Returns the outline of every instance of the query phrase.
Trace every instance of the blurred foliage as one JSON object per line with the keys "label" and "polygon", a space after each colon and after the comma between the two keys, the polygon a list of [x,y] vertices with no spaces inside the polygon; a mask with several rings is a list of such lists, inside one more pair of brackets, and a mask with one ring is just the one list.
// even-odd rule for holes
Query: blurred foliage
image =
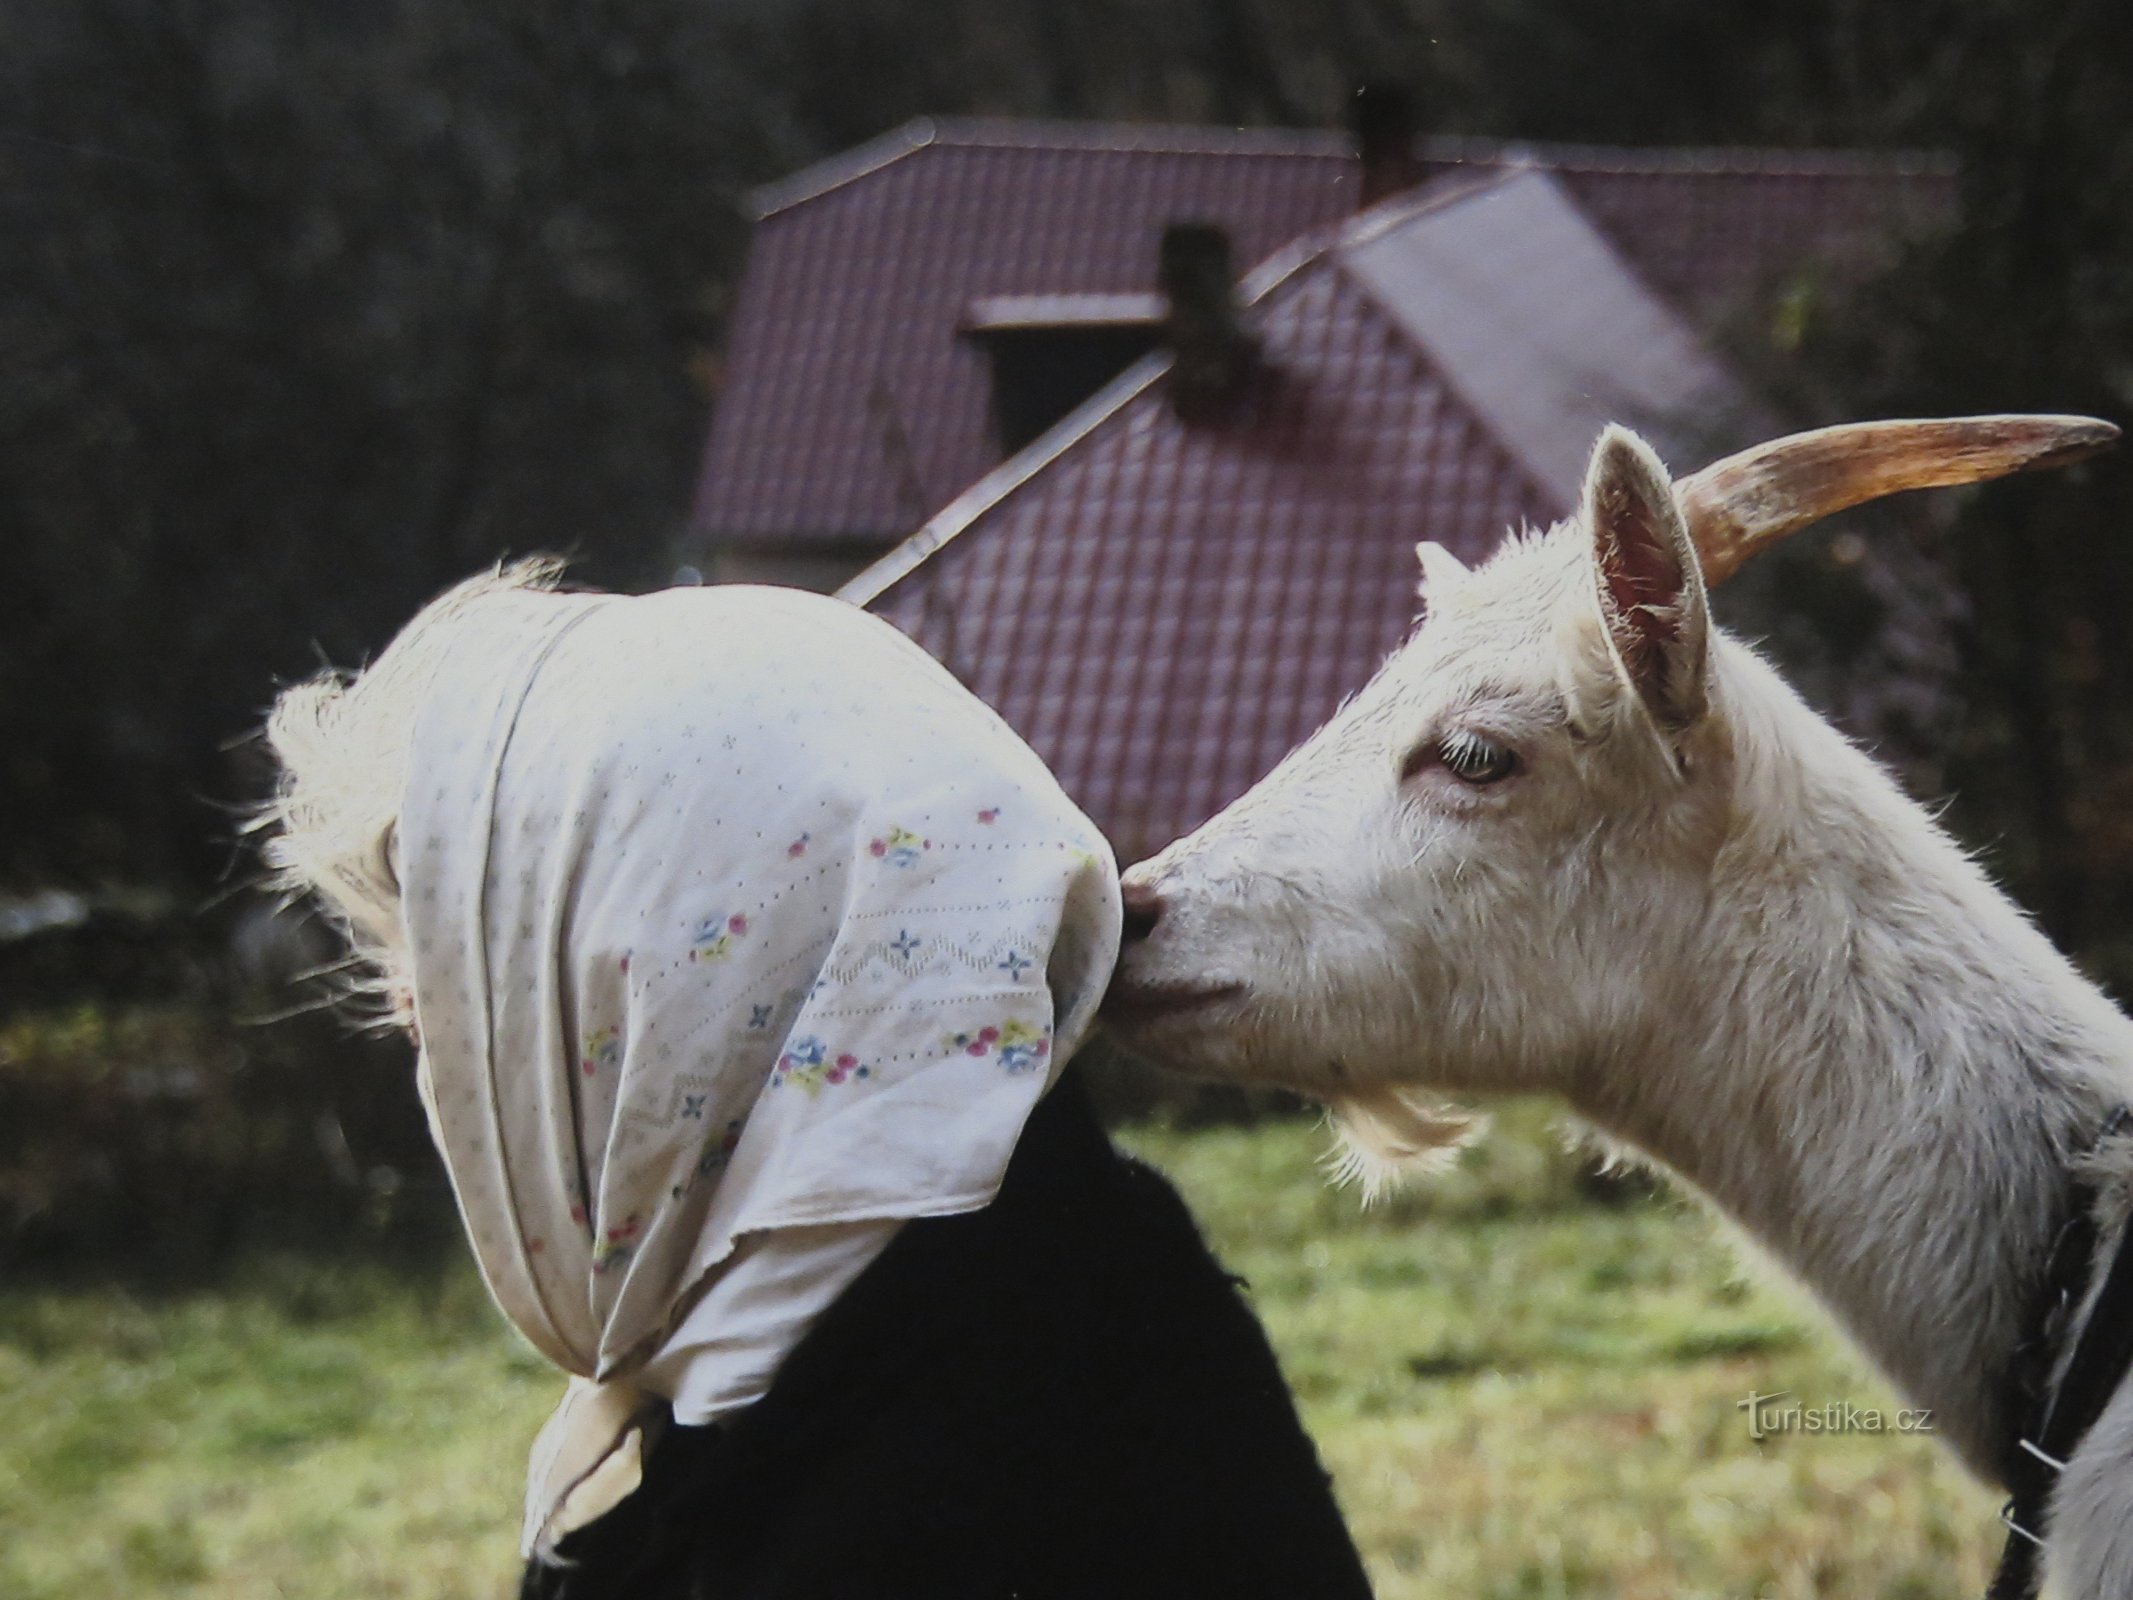
{"label": "blurred foliage", "polygon": [[[1087,0],[349,0],[298,8],[260,0],[0,0],[0,545],[10,557],[0,636],[0,888],[147,880],[190,890],[228,868],[227,821],[210,809],[257,787],[237,739],[281,680],[366,656],[429,592],[506,551],[574,550],[592,582],[664,582],[716,384],[721,317],[744,243],[743,191],[921,112],[1333,124],[1358,77],[1407,79],[1431,130],[1567,140],[1938,147],[1964,162],[1962,227],[1863,295],[1798,284],[1754,339],[1771,379],[1810,417],[2031,406],[2133,411],[2132,11],[2112,0],[1810,0],[1780,9],[1728,0],[1489,0]],[[1916,716],[1916,774],[1961,790],[1957,819],[2060,935],[2118,978],[2133,896],[2133,548],[2133,476],[2121,462],[1985,493],[1916,525],[1921,562],[1954,578],[1952,694]],[[1860,590],[1824,572],[1790,588],[1825,646],[1858,636]]]}
{"label": "blurred foliage", "polygon": [[[132,878],[196,886],[226,863],[226,825],[203,801],[242,798],[257,777],[228,752],[280,680],[371,654],[423,596],[499,554],[561,547],[610,586],[663,581],[716,386],[720,317],[743,248],[742,191],[920,112],[1334,124],[1357,78],[1407,79],[1432,130],[1623,143],[1900,143],[1958,150],[1968,176],[1961,235],[1863,300],[1799,290],[1767,333],[1811,413],[2059,404],[2130,410],[2133,136],[2119,110],[2133,80],[2129,12],[2104,0],[1918,0],[1899,6],[1664,0],[1627,10],[1595,0],[1089,0],[426,0],[281,7],[272,0],[0,0],[0,543],[12,559],[0,603],[0,888]],[[1974,611],[1957,734],[1971,835],[2007,840],[2007,859],[2055,925],[2086,947],[2114,939],[2133,877],[2127,675],[2127,473],[2109,468],[1979,498],[1951,546]],[[1825,634],[1848,634],[1840,596]]]}
{"label": "blurred foliage", "polygon": [[86,1004],[61,1011],[20,1011],[0,1023],[0,1271],[36,1266],[48,1275],[120,1270],[136,1283],[180,1282],[220,1267],[236,1252],[268,1245],[316,1245],[416,1256],[457,1235],[455,1216],[409,1084],[405,1044],[349,1038],[325,1019],[269,1030],[230,1023],[222,1011],[185,1003],[108,1009]]}
{"label": "blurred foliage", "polygon": [[588,579],[621,583],[658,575],[660,544],[680,513],[706,410],[689,366],[707,344],[740,238],[731,171],[770,164],[739,66],[709,40],[703,8],[681,2],[281,6],[261,0],[89,0],[76,7],[0,7],[0,226],[0,539],[10,554],[0,736],[10,814],[0,820],[0,879],[115,874],[202,881],[223,825],[200,801],[244,791],[220,754],[285,679],[364,657],[430,592],[507,551],[550,547],[582,554]]}
{"label": "blurred foliage", "polygon": [[[1801,357],[1835,402],[1861,414],[2020,410],[2086,411],[2133,422],[2133,135],[2124,107],[2133,78],[2133,10],[2084,0],[2039,7],[1987,0],[1919,6],[1896,120],[1958,150],[1963,160],[1963,230],[1951,240],[1808,324]],[[1947,754],[1957,830],[1982,845],[2049,930],[2124,995],[2133,994],[2133,551],[2133,466],[2123,451],[2090,466],[1990,487],[1962,504],[1943,548],[1970,621],[1961,636],[1963,714]]]}

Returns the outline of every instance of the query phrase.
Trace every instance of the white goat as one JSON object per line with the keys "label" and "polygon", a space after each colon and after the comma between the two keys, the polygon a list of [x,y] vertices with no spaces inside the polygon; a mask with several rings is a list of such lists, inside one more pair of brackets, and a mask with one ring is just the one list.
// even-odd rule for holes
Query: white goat
{"label": "white goat", "polygon": [[[1129,936],[1110,1010],[1128,1043],[1192,1072],[1290,1086],[1330,1104],[1353,1161],[1369,1178],[1457,1139],[1461,1120],[1417,1091],[1556,1092],[1603,1132],[1654,1157],[1704,1194],[1804,1281],[1977,1474],[2006,1483],[2024,1473],[2019,1357],[2070,1205],[2094,1209],[2107,1262],[2133,1190],[2133,1136],[2098,1138],[2114,1107],[2133,1102],[2133,1027],[1874,763],[1803,705],[1757,654],[1710,624],[1704,594],[1756,545],[1876,493],[1977,479],[2092,452],[2117,431],[2086,419],[1998,419],[1824,429],[1725,462],[1676,487],[1640,439],[1611,429],[1595,447],[1580,515],[1541,534],[1516,535],[1476,571],[1424,546],[1426,620],[1370,684],[1247,796],[1127,876]],[[2133,1386],[2122,1388],[2052,1489],[2048,1569],[2065,1595],[2133,1597]]]}

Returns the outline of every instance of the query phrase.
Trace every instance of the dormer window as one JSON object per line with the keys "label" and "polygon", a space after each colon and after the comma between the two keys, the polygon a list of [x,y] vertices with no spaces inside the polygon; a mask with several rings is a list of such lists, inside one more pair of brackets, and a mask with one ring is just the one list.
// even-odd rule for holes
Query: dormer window
{"label": "dormer window", "polygon": [[973,300],[959,332],[982,348],[990,360],[993,429],[1003,457],[1025,447],[1161,342],[1166,304],[1158,293],[1122,294],[1053,294],[984,296]]}

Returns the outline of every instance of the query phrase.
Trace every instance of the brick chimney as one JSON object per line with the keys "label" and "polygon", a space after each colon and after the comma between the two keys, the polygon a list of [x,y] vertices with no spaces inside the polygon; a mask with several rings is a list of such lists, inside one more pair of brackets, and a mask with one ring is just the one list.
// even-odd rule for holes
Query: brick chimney
{"label": "brick chimney", "polygon": [[1222,226],[1204,222],[1174,222],[1165,227],[1160,246],[1158,282],[1165,300],[1164,338],[1174,354],[1169,383],[1178,416],[1189,422],[1220,420],[1240,393],[1257,357],[1256,341],[1243,325],[1236,296],[1231,241]]}
{"label": "brick chimney", "polygon": [[1359,210],[1415,186],[1426,175],[1415,150],[1418,130],[1414,95],[1404,84],[1382,81],[1367,81],[1356,88],[1350,102],[1350,125],[1355,137],[1362,170]]}

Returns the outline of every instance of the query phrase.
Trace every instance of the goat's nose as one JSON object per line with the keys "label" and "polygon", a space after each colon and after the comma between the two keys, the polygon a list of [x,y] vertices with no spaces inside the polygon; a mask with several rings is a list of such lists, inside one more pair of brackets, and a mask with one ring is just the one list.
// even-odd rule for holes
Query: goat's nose
{"label": "goat's nose", "polygon": [[1128,878],[1121,885],[1123,913],[1123,937],[1128,944],[1143,941],[1153,934],[1165,908],[1165,901],[1160,889],[1153,884]]}

